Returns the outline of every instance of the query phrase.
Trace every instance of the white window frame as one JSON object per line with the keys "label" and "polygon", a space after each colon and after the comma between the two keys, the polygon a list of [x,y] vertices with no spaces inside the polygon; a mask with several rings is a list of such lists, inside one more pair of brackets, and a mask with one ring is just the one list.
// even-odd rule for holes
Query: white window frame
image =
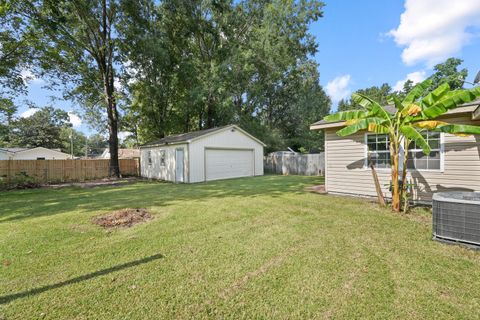
{"label": "white window frame", "polygon": [[[364,139],[365,149],[364,165],[364,169],[367,170],[371,167],[369,167],[368,158],[369,151],[368,148],[368,136],[372,135],[375,136],[380,135],[384,135],[388,136],[388,134],[383,134],[369,133],[365,133]],[[384,168],[379,168],[375,167],[376,170],[379,171],[390,171],[391,169],[390,167]],[[384,151],[380,151],[380,153],[386,153],[390,154],[390,150],[386,150]]]}
{"label": "white window frame", "polygon": [[152,161],[151,150],[147,150],[147,162],[148,166],[151,166],[152,165]]}
{"label": "white window frame", "polygon": [[[440,168],[438,169],[412,169],[407,167],[407,171],[431,172],[444,172],[444,133],[440,132],[439,144],[439,149],[432,149],[434,150],[438,150],[440,153]],[[409,152],[423,152],[422,149],[409,149]]]}
{"label": "white window frame", "polygon": [[161,167],[165,167],[166,165],[166,150],[164,149],[160,149],[159,154],[160,152],[160,165]]}
{"label": "white window frame", "polygon": [[[440,169],[407,169],[407,171],[430,172],[439,172],[443,173],[444,171],[445,153],[444,149],[445,143],[445,136],[442,131],[440,134]],[[368,160],[368,135],[380,135],[382,134],[370,133],[365,133],[364,138],[364,145],[365,143],[364,150],[364,169],[367,170],[369,169]],[[374,168],[378,171],[390,171],[392,168]],[[403,159],[404,153],[403,148],[403,144],[400,153],[400,160]],[[418,149],[413,149],[409,152],[416,151],[422,151]],[[400,161],[400,165],[401,167],[404,161]]]}

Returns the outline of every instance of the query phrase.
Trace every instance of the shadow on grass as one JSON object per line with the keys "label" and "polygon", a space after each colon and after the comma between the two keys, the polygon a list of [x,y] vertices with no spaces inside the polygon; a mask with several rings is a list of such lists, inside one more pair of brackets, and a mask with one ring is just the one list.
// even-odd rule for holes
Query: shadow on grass
{"label": "shadow on grass", "polygon": [[303,187],[313,183],[317,184],[322,183],[322,178],[315,177],[266,175],[266,176],[215,181],[206,183],[188,184],[182,184],[146,182],[116,187],[101,187],[86,189],[75,187],[56,190],[47,189],[27,190],[15,192],[10,192],[4,195],[0,202],[0,223],[5,222],[58,214],[74,211],[94,212],[120,209],[128,207],[168,206],[181,201],[204,201],[214,198],[243,197],[254,197],[266,195],[273,198],[278,197],[286,193],[303,193]]}
{"label": "shadow on grass", "polygon": [[143,264],[162,258],[163,258],[163,254],[156,254],[151,256],[119,265],[77,277],[58,283],[37,288],[4,296],[0,296],[0,305],[8,303],[17,299],[35,295],[54,289],[60,288],[69,285],[92,279],[96,277],[105,275],[114,272]]}

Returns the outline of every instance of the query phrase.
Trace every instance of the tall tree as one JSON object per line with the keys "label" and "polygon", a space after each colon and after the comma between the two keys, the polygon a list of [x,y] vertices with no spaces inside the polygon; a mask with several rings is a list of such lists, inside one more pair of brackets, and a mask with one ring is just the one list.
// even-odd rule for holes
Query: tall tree
{"label": "tall tree", "polygon": [[10,146],[12,137],[11,133],[13,118],[17,110],[17,108],[14,104],[11,99],[5,98],[0,98],[0,147]]}
{"label": "tall tree", "polygon": [[11,133],[11,146],[26,147],[39,147],[52,148],[54,149],[63,147],[63,143],[61,133],[63,129],[70,126],[68,113],[62,110],[51,107],[44,107],[39,110],[29,117],[13,120],[10,127]]}
{"label": "tall tree", "polygon": [[118,44],[116,37],[116,28],[118,5],[117,0],[103,0],[99,1],[79,0],[73,1],[61,0],[57,1],[45,0],[15,1],[17,13],[22,15],[29,20],[32,29],[39,30],[43,38],[41,39],[44,46],[41,51],[42,55],[40,59],[42,68],[50,77],[52,85],[62,85],[65,89],[65,97],[69,98],[78,102],[87,109],[94,109],[103,108],[106,114],[109,134],[110,164],[110,174],[115,177],[120,175],[118,160],[118,120],[117,99],[115,87],[116,75],[116,64]]}
{"label": "tall tree", "polygon": [[[392,94],[392,89],[390,85],[385,83],[380,86],[374,86],[363,89],[359,89],[354,93],[367,96],[381,104],[383,106],[387,105],[389,96]],[[363,107],[354,101],[355,100],[349,99],[351,100],[341,100],[338,106],[338,111],[344,111],[349,110],[360,109]]]}
{"label": "tall tree", "polygon": [[430,78],[432,82],[431,86],[428,91],[432,91],[441,86],[442,84],[447,83],[452,90],[459,89],[463,88],[464,81],[468,75],[468,71],[466,68],[459,70],[459,66],[463,63],[463,60],[456,58],[451,57],[444,62],[434,66],[434,73]]}

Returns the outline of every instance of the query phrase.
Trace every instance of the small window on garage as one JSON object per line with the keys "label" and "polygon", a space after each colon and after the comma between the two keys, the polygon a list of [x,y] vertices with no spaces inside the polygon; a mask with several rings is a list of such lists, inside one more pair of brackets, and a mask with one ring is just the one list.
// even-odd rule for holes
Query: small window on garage
{"label": "small window on garage", "polygon": [[160,150],[160,166],[165,166],[166,164],[166,154],[165,150]]}
{"label": "small window on garage", "polygon": [[152,162],[151,151],[147,151],[147,161],[148,165],[152,165]]}
{"label": "small window on garage", "polygon": [[45,160],[45,157],[37,157],[37,160]]}

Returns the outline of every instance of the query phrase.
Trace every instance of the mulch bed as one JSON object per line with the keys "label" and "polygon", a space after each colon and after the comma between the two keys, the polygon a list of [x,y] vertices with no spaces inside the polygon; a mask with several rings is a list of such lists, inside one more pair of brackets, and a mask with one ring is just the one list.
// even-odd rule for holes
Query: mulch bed
{"label": "mulch bed", "polygon": [[92,222],[105,228],[130,227],[136,224],[144,222],[152,219],[152,215],[146,209],[142,208],[133,209],[129,208],[125,208],[105,215],[99,216],[92,218]]}

